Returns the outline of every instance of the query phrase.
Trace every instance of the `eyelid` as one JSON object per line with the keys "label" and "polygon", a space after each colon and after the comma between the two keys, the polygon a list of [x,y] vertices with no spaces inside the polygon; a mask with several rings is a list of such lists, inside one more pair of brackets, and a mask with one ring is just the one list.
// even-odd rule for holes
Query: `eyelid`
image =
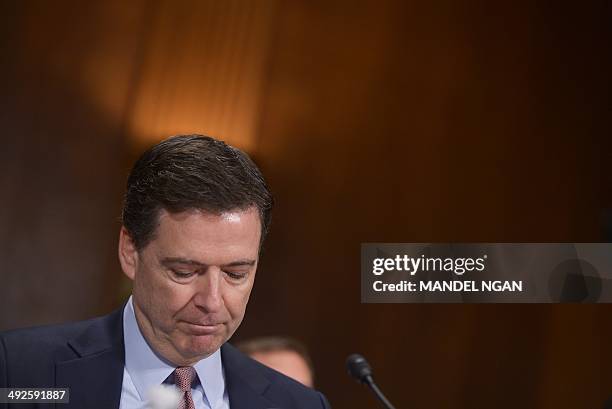
{"label": "eyelid", "polygon": [[244,278],[248,275],[248,271],[230,271],[224,270],[225,274],[235,279],[240,279]]}
{"label": "eyelid", "polygon": [[171,269],[172,273],[177,276],[186,278],[194,275],[198,272],[194,271],[190,270],[191,271],[180,271],[176,269],[172,268]]}

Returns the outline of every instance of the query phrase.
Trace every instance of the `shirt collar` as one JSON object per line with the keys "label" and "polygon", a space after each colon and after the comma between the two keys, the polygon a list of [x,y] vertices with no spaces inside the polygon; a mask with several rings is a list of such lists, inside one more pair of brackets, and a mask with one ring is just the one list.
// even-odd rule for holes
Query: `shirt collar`
{"label": "shirt collar", "polygon": [[[131,295],[123,311],[123,318],[125,353],[125,367],[131,378],[141,400],[145,401],[149,392],[152,387],[162,384],[167,377],[174,371],[175,367],[157,355],[148,344],[141,332],[136,319]],[[212,354],[193,365],[197,373],[207,399],[212,404],[224,398],[225,383],[220,351],[219,349]]]}

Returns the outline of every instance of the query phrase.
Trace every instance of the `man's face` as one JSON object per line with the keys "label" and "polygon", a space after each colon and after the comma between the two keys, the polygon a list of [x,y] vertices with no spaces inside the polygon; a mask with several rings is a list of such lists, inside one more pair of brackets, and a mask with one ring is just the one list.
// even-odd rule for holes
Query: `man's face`
{"label": "man's face", "polygon": [[120,241],[120,258],[124,271],[133,281],[133,299],[136,316],[140,329],[151,346],[166,359],[177,365],[189,365],[213,353],[230,338],[242,321],[254,281],[258,258],[261,229],[259,215],[255,206],[245,210],[237,210],[216,215],[196,210],[173,214],[161,210],[159,217],[159,223],[152,241],[138,253],[135,249],[126,231],[122,229]]}

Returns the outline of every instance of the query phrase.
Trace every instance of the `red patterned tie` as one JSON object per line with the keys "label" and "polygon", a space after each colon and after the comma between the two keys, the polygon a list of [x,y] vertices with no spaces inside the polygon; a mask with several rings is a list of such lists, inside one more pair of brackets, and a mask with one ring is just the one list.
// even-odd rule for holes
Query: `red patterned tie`
{"label": "red patterned tie", "polygon": [[178,408],[179,409],[196,409],[192,398],[191,390],[191,386],[196,374],[195,368],[188,366],[190,367],[179,367],[175,369],[175,381],[176,385],[184,396]]}

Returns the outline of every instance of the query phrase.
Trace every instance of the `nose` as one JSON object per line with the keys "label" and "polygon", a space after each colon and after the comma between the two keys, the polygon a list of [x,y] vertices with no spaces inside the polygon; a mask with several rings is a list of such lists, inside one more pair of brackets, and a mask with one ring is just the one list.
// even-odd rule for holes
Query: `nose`
{"label": "nose", "polygon": [[196,306],[209,313],[219,312],[222,308],[223,302],[221,291],[222,282],[222,274],[221,269],[210,266],[204,274],[200,275],[197,280],[197,285],[196,292],[194,299]]}

